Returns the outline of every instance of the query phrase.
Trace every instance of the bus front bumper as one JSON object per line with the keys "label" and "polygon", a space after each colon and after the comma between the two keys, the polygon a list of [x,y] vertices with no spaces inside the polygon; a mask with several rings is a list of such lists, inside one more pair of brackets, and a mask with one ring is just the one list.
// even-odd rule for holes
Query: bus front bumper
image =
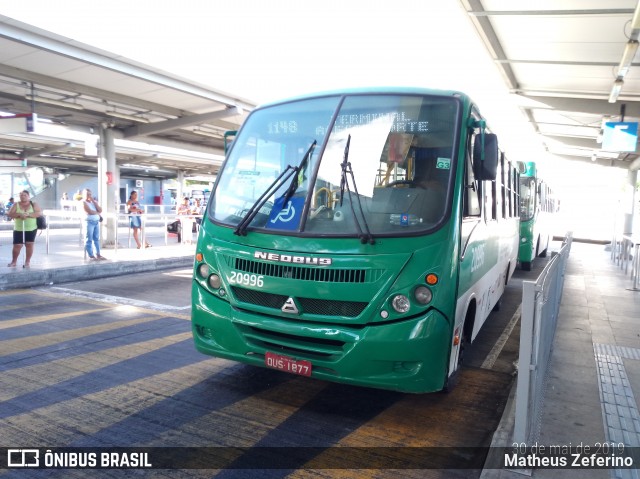
{"label": "bus front bumper", "polygon": [[405,320],[382,324],[359,325],[314,323],[255,314],[248,311],[235,309],[227,302],[211,295],[194,282],[193,289],[192,331],[197,350],[206,354],[258,366],[266,367],[264,355],[268,352],[311,363],[311,376],[320,379],[362,386],[416,393],[438,391],[444,387],[448,369],[451,333],[449,322],[438,311],[430,310],[423,315]]}

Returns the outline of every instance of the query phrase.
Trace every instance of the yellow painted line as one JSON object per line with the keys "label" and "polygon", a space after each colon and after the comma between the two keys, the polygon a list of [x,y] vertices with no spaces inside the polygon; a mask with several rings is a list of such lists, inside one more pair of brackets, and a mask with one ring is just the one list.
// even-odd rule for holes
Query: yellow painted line
{"label": "yellow painted line", "polygon": [[[229,361],[213,358],[194,365],[189,365],[94,393],[33,410],[22,414],[0,419],[0,430],[6,431],[2,438],[16,444],[32,444],[36,437],[39,444],[53,444],[57,446],[65,446],[74,441],[96,433],[126,419],[131,415],[138,413],[203,381],[233,364]],[[218,393],[212,389],[211,394]],[[180,407],[189,407],[185,404]]]}
{"label": "yellow painted line", "polygon": [[49,301],[44,301],[40,302],[31,302],[27,304],[23,303],[13,304],[10,305],[6,304],[1,304],[2,311],[17,310],[27,308],[31,311],[38,308],[46,306],[52,303]]}
{"label": "yellow painted line", "polygon": [[[88,315],[95,313],[113,309],[113,307],[104,307],[106,308],[88,309],[84,309],[79,311],[69,312],[47,315],[41,315],[26,317],[18,319],[3,321],[0,324],[0,330],[5,329],[28,325],[35,324],[42,322],[77,316]],[[31,305],[29,305],[29,313],[32,310]]]}
{"label": "yellow painted line", "polygon": [[30,290],[25,290],[17,289],[15,290],[10,290],[0,291],[0,296],[23,295],[24,294],[30,294],[33,292]]}
{"label": "yellow painted line", "polygon": [[[213,447],[251,447],[301,408],[328,385],[323,381],[311,381],[293,376],[291,380],[277,385],[255,395],[233,403],[228,406],[205,415],[190,423],[184,424],[179,428],[180,433],[188,436],[200,436],[202,430],[216,431],[215,435],[206,436],[206,445]],[[167,441],[169,441],[171,434],[175,435],[175,431],[168,434]],[[163,444],[161,439],[157,445]],[[233,456],[227,456],[232,460]]]}
{"label": "yellow painted line", "polygon": [[[98,324],[87,327],[56,332],[47,334],[43,334],[8,340],[0,340],[0,357],[28,350],[42,347],[102,332],[109,331],[136,324],[139,324],[160,319],[156,316],[152,317],[140,317],[125,321],[120,321],[103,324]],[[81,314],[90,314],[86,311]],[[69,317],[64,314],[60,317]],[[92,321],[90,316],[87,321]],[[113,308],[107,308],[104,310],[109,310]]]}
{"label": "yellow painted line", "polygon": [[0,374],[0,401],[5,401],[30,392],[91,373],[101,368],[115,364],[187,339],[191,337],[191,332],[185,332],[166,337],[156,338],[148,341],[110,348],[38,364],[11,369]]}

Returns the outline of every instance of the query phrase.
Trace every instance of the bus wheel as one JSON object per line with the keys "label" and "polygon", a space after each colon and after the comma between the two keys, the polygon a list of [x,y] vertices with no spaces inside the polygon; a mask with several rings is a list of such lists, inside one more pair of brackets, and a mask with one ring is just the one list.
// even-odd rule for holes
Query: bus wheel
{"label": "bus wheel", "polygon": [[[492,310],[493,311],[500,311],[503,297],[504,295],[504,289],[500,297],[497,301]],[[510,266],[508,265],[506,270],[505,273],[505,277],[504,286],[506,289],[506,287],[508,283]]]}
{"label": "bus wheel", "polygon": [[500,297],[491,310],[495,312],[500,311],[501,307],[502,299],[502,297]]}
{"label": "bus wheel", "polygon": [[471,303],[467,312],[461,333],[456,368],[454,372],[444,380],[443,392],[451,392],[457,383],[462,364],[464,363],[464,354],[465,350],[470,344],[471,332],[473,328],[473,323],[475,315],[475,303]]}
{"label": "bus wheel", "polygon": [[532,263],[529,261],[524,261],[522,262],[521,263],[521,268],[525,271],[531,271]]}

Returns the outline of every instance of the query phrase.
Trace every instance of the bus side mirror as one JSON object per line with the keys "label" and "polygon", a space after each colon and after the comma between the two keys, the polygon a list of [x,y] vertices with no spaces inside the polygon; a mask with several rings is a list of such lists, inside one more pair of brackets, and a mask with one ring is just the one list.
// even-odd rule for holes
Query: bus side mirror
{"label": "bus side mirror", "polygon": [[[482,136],[477,137],[474,143],[473,159],[474,169],[474,173],[476,180],[481,180],[493,181],[496,179],[499,154],[498,147],[497,135],[483,132]],[[484,137],[484,143],[482,137]]]}
{"label": "bus side mirror", "polygon": [[234,131],[226,131],[224,134],[224,147],[225,157],[231,146],[232,144],[234,139],[237,134],[237,130],[232,130]]}

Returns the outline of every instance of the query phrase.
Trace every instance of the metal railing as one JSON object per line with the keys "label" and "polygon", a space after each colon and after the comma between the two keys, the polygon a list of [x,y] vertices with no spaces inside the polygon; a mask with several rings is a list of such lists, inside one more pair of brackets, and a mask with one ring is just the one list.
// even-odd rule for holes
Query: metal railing
{"label": "metal railing", "polygon": [[531,445],[536,442],[539,431],[548,368],[562,294],[566,264],[570,251],[572,240],[572,234],[568,233],[558,254],[554,255],[535,281],[523,281],[523,292],[518,375],[516,391],[515,416],[513,443]]}
{"label": "metal railing", "polygon": [[[182,233],[182,243],[188,243],[192,233],[192,224],[196,223],[196,236],[199,229],[199,223],[195,220],[202,219],[203,215],[177,215],[173,213],[162,213],[158,214],[139,214],[142,224],[140,238],[141,243],[145,245],[147,234],[147,226],[161,226],[164,236],[164,242],[165,246],[169,244],[169,238],[168,225],[179,219],[183,225],[189,224],[189,230],[186,234]],[[85,240],[85,230],[84,230],[86,215],[85,211],[65,210],[44,210],[43,214],[47,219],[47,227],[45,231],[46,254],[50,253],[50,229],[59,226],[78,230],[78,246],[84,248]],[[119,247],[120,229],[127,228],[127,247],[131,247],[132,230],[129,219],[131,215],[127,213],[103,213],[104,222],[116,221],[114,244],[106,246],[112,246],[116,253]],[[101,245],[105,246],[105,240],[101,235]]]}
{"label": "metal railing", "polygon": [[630,269],[631,281],[631,287],[626,289],[633,291],[640,291],[640,238],[629,235],[621,235],[620,237],[614,236],[611,245],[611,260],[621,269],[623,269],[625,274],[629,274]]}

